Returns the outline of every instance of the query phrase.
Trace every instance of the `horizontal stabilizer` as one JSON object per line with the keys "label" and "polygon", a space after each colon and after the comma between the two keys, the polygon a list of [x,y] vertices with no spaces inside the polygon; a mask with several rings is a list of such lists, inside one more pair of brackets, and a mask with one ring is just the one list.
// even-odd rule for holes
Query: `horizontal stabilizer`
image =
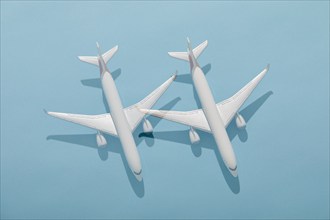
{"label": "horizontal stabilizer", "polygon": [[187,52],[168,52],[169,55],[175,58],[187,61],[189,61],[189,57]]}
{"label": "horizontal stabilizer", "polygon": [[[92,64],[98,66],[99,64],[98,60],[98,56],[78,56],[79,59],[84,62]],[[105,63],[107,63],[117,51],[118,49],[118,45],[117,45],[111,49],[103,54],[102,53],[102,57]]]}
{"label": "horizontal stabilizer", "polygon": [[118,45],[117,45],[111,49],[103,54],[102,56],[104,60],[105,63],[107,63],[117,51],[118,49]]}
{"label": "horizontal stabilizer", "polygon": [[98,66],[99,64],[98,65],[98,60],[97,56],[78,56],[79,59],[84,62],[92,64]]}
{"label": "horizontal stabilizer", "polygon": [[[207,40],[205,41],[196,47],[192,50],[193,53],[195,58],[198,58],[202,53],[207,46],[208,45],[208,41]],[[175,58],[187,61],[189,61],[189,56],[188,52],[168,52],[169,55]]]}
{"label": "horizontal stabilizer", "polygon": [[207,46],[208,45],[208,41],[207,40],[205,41],[193,49],[193,53],[196,59],[197,58],[198,58]]}

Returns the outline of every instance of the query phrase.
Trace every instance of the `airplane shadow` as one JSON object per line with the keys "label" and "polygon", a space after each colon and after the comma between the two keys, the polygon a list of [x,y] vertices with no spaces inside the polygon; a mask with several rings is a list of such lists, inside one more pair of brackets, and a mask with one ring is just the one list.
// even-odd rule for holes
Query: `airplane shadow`
{"label": "airplane shadow", "polygon": [[[220,168],[222,172],[227,184],[233,193],[238,194],[240,191],[240,186],[239,179],[232,176],[226,167],[217,148],[217,146],[211,133],[204,132],[199,130],[200,142],[195,144],[191,144],[189,137],[189,129],[185,130],[169,131],[153,132],[153,136],[143,133],[139,134],[139,137],[145,137],[155,139],[159,139],[190,146],[193,153],[195,157],[200,157],[202,153],[202,148],[213,150],[215,154]],[[248,122],[259,109],[273,93],[272,91],[269,91],[263,95],[239,112],[244,118]],[[247,141],[248,137],[246,129],[239,129],[236,127],[235,120],[232,120],[227,129],[228,134],[231,142],[237,135],[242,142]]]}
{"label": "airplane shadow", "polygon": [[[181,83],[190,84],[192,86],[193,94],[197,107],[197,108],[201,108],[201,103],[198,96],[197,92],[195,88],[195,86],[193,86],[192,77],[191,78],[191,73],[187,73],[185,74],[181,74],[176,77],[175,81]],[[206,75],[211,69],[211,64],[209,63],[207,64],[200,69],[202,69],[204,74]]]}
{"label": "airplane shadow", "polygon": [[[85,86],[96,88],[100,88],[101,89],[102,87],[101,82],[99,77],[97,78],[85,79],[81,80],[81,83]],[[121,68],[117,68],[119,69],[117,69],[110,73],[115,81],[121,74]]]}
{"label": "airplane shadow", "polygon": [[[188,84],[194,85],[193,84],[191,74],[192,73],[185,73],[187,74],[183,74],[177,75],[177,76],[175,80],[177,82]],[[203,70],[204,74],[207,74],[211,69],[211,64],[209,63],[207,64],[201,68]]]}
{"label": "airplane shadow", "polygon": [[[102,87],[101,82],[99,76],[98,78],[94,78],[81,80],[81,83],[85,86],[96,88],[102,89]],[[104,107],[106,112],[110,112],[109,106],[108,106],[106,98],[103,89],[102,92],[102,99]],[[110,73],[115,81],[120,75],[121,73],[121,68],[119,68],[117,69]]]}
{"label": "airplane shadow", "polygon": [[[121,156],[124,167],[131,186],[136,195],[140,198],[144,197],[145,192],[144,185],[144,181],[138,182],[131,171],[128,165],[119,139],[116,137],[110,135],[104,134],[108,144],[104,147],[101,148],[97,146],[96,139],[96,133],[91,134],[77,134],[69,135],[71,134],[59,135],[51,135],[47,136],[46,140],[54,140],[69,143],[94,149],[96,149],[101,160],[106,161],[109,156],[109,152],[113,153],[117,153]],[[140,123],[139,125],[133,133],[133,136],[137,147],[144,139],[148,146],[152,146],[154,143],[154,139],[146,138],[140,138],[139,135],[143,130],[143,123]],[[181,99],[180,97],[177,97],[160,108],[164,110],[168,109],[172,109]],[[155,128],[161,120],[155,117],[148,116],[146,117]],[[150,137],[150,134],[146,134],[145,137]]]}

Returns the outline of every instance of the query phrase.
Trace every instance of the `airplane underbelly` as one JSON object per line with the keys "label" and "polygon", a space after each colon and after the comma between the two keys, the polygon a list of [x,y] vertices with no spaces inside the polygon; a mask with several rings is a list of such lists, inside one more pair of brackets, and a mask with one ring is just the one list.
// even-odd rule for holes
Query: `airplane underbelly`
{"label": "airplane underbelly", "polygon": [[204,113],[210,127],[216,143],[218,148],[225,163],[229,167],[236,167],[236,160],[234,152],[229,138],[225,127],[215,103],[213,96],[206,79],[204,74],[198,66],[193,73],[193,79],[197,93],[199,97]]}
{"label": "airplane underbelly", "polygon": [[110,109],[112,118],[119,138],[122,145],[125,156],[129,165],[132,170],[137,172],[141,170],[141,164],[140,159],[134,139],[130,127],[123,109],[121,101],[115,84],[113,79],[110,74],[106,72],[102,77],[101,80],[105,96]]}

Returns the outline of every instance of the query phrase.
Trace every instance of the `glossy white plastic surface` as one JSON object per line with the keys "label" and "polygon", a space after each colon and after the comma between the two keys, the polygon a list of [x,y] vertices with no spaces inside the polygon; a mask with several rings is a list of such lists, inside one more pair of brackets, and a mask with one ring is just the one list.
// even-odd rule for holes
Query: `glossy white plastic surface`
{"label": "glossy white plastic surface", "polygon": [[[213,134],[216,143],[223,160],[229,171],[234,177],[238,176],[236,158],[229,138],[226,129],[228,125],[248,97],[264,76],[268,70],[269,64],[264,70],[245,86],[234,95],[220,103],[216,104],[204,74],[196,59],[208,45],[207,40],[192,50],[189,39],[188,39],[188,52],[169,52],[170,56],[187,61],[189,62],[193,81],[197,94],[201,103],[202,109],[184,112],[176,111],[161,111],[157,110],[141,109],[141,112],[163,118],[199,129],[210,132]],[[239,127],[244,127],[246,124],[242,116],[237,118],[237,123]],[[189,135],[191,142],[195,141],[194,132],[190,130]]]}
{"label": "glossy white plastic surface", "polygon": [[246,127],[246,123],[242,115],[241,115],[237,113],[235,119],[236,126],[241,129],[245,128]]}
{"label": "glossy white plastic surface", "polygon": [[107,144],[107,142],[104,136],[99,132],[96,134],[96,140],[98,147],[105,147]]}
{"label": "glossy white plastic surface", "polygon": [[[78,56],[79,59],[84,62],[92,64],[98,66],[99,64],[98,56]],[[109,50],[103,54],[102,53],[102,57],[105,63],[109,63],[108,62],[117,51],[118,49],[118,45],[116,45],[116,46]],[[98,47],[100,46],[97,43]]]}
{"label": "glossy white plastic surface", "polygon": [[56,112],[47,112],[47,114],[51,115],[51,116],[65,120],[71,122],[85,126],[114,136],[117,136],[116,128],[115,127],[111,116],[109,113],[97,115],[91,115],[75,114]]}
{"label": "glossy white plastic surface", "polygon": [[220,113],[222,120],[223,118],[224,123],[228,125],[238,111],[253,91],[263,78],[269,69],[269,65],[267,65],[267,67],[262,70],[258,75],[231,97],[217,104],[218,109]]}
{"label": "glossy white plastic surface", "polygon": [[144,120],[143,125],[143,129],[144,133],[151,133],[153,130],[153,128],[149,120],[145,119]]}
{"label": "glossy white plastic surface", "polygon": [[[100,78],[105,97],[111,112],[111,116],[109,113],[98,115],[85,115],[54,112],[45,112],[50,115],[61,119],[85,126],[99,131],[96,137],[97,146],[102,146],[106,145],[106,140],[100,132],[103,132],[114,136],[118,136],[122,145],[124,154],[128,164],[134,175],[138,181],[142,181],[142,169],[139,155],[132,133],[145,115],[139,111],[138,107],[147,108],[151,108],[173,81],[175,78],[175,74],[171,77],[159,87],[156,89],[145,98],[136,104],[124,109],[114,81],[106,65],[109,60],[117,50],[119,46],[116,46],[101,56],[100,48],[97,42],[97,46],[99,51],[99,55],[94,57],[90,56],[80,56],[79,59],[85,62],[99,66],[100,72]],[[147,125],[146,127],[148,131],[152,131],[152,125],[146,121]]]}
{"label": "glossy white plastic surface", "polygon": [[143,108],[151,108],[167,89],[175,79],[176,77],[176,73],[173,75],[166,81],[156,89],[153,91],[147,96],[139,102],[124,109],[128,122],[132,131],[134,131],[141,121],[145,115],[138,109]]}
{"label": "glossy white plastic surface", "polygon": [[[225,127],[227,127],[235,115],[239,110],[249,96],[259,83],[266,73],[268,69],[268,65],[264,70],[235,94],[231,97],[217,104],[217,107]],[[209,125],[205,117],[203,110],[199,109],[190,111],[172,111],[162,110],[140,109],[143,113],[152,115],[157,117],[166,119],[175,122],[193,127],[207,132],[211,132]]]}
{"label": "glossy white plastic surface", "polygon": [[191,127],[190,131],[189,129],[189,134],[190,142],[193,144],[195,144],[199,142],[200,140],[200,138],[197,132]]}
{"label": "glossy white plastic surface", "polygon": [[[207,46],[208,45],[208,41],[207,40],[205,41],[192,50],[193,53],[195,58],[198,58]],[[189,53],[187,52],[168,52],[169,55],[175,58],[187,61],[189,61]]]}

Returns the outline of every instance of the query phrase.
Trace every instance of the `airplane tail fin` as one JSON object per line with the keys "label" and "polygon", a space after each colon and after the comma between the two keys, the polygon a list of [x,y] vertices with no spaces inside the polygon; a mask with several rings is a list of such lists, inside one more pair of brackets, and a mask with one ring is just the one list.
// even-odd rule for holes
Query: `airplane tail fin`
{"label": "airplane tail fin", "polygon": [[[197,59],[207,46],[208,45],[208,41],[207,40],[205,41],[193,49],[192,51],[196,59]],[[189,56],[188,52],[168,52],[169,55],[175,58],[187,61],[189,61]]]}
{"label": "airplane tail fin", "polygon": [[[98,60],[98,56],[78,56],[79,59],[84,62],[96,65],[97,66],[99,65]],[[117,51],[118,49],[118,45],[116,45],[116,46],[109,50],[103,54],[102,53],[102,57],[105,63],[107,63]]]}

